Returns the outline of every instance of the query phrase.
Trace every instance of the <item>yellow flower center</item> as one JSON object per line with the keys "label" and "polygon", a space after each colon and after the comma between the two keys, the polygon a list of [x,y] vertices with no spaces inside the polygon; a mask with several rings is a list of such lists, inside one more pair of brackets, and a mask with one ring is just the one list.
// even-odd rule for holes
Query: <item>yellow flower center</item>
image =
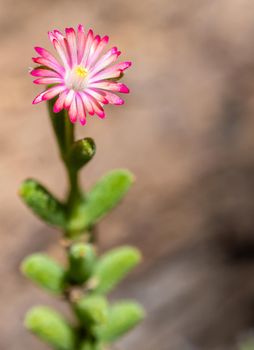
{"label": "yellow flower center", "polygon": [[75,71],[76,75],[82,78],[85,78],[88,74],[88,70],[82,66],[77,66],[75,69]]}

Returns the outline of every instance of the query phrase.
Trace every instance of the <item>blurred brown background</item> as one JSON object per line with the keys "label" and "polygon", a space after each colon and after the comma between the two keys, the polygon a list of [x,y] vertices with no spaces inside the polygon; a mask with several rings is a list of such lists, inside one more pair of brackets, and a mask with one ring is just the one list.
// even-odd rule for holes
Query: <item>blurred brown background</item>
{"label": "blurred brown background", "polygon": [[124,80],[132,91],[123,107],[106,107],[107,117],[105,121],[94,118],[86,126],[78,130],[79,136],[91,136],[96,140],[98,152],[95,159],[82,174],[82,182],[88,187],[107,170],[118,167],[127,167],[136,174],[137,182],[124,202],[99,225],[99,244],[101,251],[122,243],[136,244],[144,254],[144,264],[124,282],[111,297],[137,298],[147,309],[147,320],[118,344],[118,350],[228,350],[237,349],[239,341],[254,328],[254,49],[254,0],[162,0],[122,1],[118,0],[38,1],[0,0],[1,49],[0,60],[1,85],[0,170],[1,180],[0,219],[1,225],[0,350],[48,349],[23,330],[22,319],[29,306],[39,303],[54,305],[68,313],[61,301],[56,301],[32,285],[19,274],[19,265],[24,256],[35,251],[46,250],[60,259],[59,234],[36,219],[22,204],[17,195],[18,186],[24,178],[34,176],[63,198],[66,187],[66,180],[63,167],[60,163],[44,105],[32,106],[31,101],[40,89],[32,84],[28,72],[35,44],[51,49],[46,34],[48,30],[83,23],[86,28],[93,27],[96,33],[109,34],[112,46],[117,45],[123,51],[123,58],[133,60],[134,65]]}

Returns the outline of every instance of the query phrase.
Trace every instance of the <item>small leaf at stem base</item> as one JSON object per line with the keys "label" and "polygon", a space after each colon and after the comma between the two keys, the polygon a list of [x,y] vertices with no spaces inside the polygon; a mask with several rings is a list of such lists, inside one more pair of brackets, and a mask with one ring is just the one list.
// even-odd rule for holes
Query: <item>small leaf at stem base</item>
{"label": "small leaf at stem base", "polygon": [[96,333],[99,339],[104,342],[113,342],[136,326],[144,317],[144,312],[142,307],[138,303],[130,301],[123,301],[115,304],[110,308],[109,313],[108,322],[104,325],[96,327]]}
{"label": "small leaf at stem base", "polygon": [[106,293],[113,289],[127,274],[130,271],[139,263],[141,259],[141,255],[137,248],[130,247],[126,246],[124,247],[116,248],[112,250],[105,253],[96,264],[94,272],[94,277],[98,280],[98,284],[94,291],[98,293]]}
{"label": "small leaf at stem base", "polygon": [[79,210],[69,223],[68,227],[70,231],[75,232],[75,231],[80,232],[85,229],[91,228],[105,215],[113,208],[115,207],[124,196],[130,187],[133,182],[134,178],[132,174],[128,170],[118,169],[110,172],[100,179],[91,190],[91,191],[87,193],[83,203],[81,203]]}
{"label": "small leaf at stem base", "polygon": [[63,268],[56,262],[45,254],[37,253],[26,257],[21,266],[21,269],[24,275],[43,288],[49,291],[57,294],[61,294],[64,290],[65,282],[65,272]]}
{"label": "small leaf at stem base", "polygon": [[65,214],[65,209],[63,204],[59,201],[43,186],[34,179],[26,179],[22,184],[19,190],[20,197],[21,197],[26,205],[31,208],[34,213],[47,223],[51,225],[60,227],[65,228],[66,221]]}
{"label": "small leaf at stem base", "polygon": [[39,338],[47,343],[57,350],[73,350],[75,345],[75,333],[68,323],[64,320],[62,316],[52,309],[44,306],[38,306],[31,309],[27,314],[25,320],[25,324],[26,328],[39,337]]}

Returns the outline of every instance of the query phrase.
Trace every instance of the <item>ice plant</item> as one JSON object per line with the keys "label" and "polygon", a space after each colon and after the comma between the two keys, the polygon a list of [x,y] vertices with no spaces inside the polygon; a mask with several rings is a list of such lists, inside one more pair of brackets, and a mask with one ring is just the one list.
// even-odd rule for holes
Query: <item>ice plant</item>
{"label": "ice plant", "polygon": [[40,66],[32,70],[31,74],[36,77],[33,83],[47,85],[51,86],[37,96],[33,102],[34,104],[51,99],[58,96],[53,108],[53,112],[57,113],[64,109],[68,110],[70,119],[74,124],[78,119],[83,126],[86,122],[86,118],[87,114],[93,115],[96,114],[101,118],[105,118],[104,105],[109,104],[121,105],[125,102],[115,93],[129,93],[128,87],[122,83],[116,81],[122,77],[123,73],[132,63],[127,61],[114,64],[121,53],[115,46],[104,53],[109,40],[108,36],[100,37],[99,35],[95,35],[91,29],[86,34],[82,25],[78,25],[77,34],[73,28],[65,28],[65,35],[57,30],[48,33],[49,38],[55,49],[58,55],[58,59],[45,49],[40,47],[35,47],[35,51],[40,55],[32,60]]}
{"label": "ice plant", "polygon": [[26,205],[43,221],[61,231],[63,235],[62,244],[66,252],[66,262],[63,266],[45,253],[35,253],[25,258],[21,267],[23,273],[39,286],[66,301],[71,307],[75,321],[71,322],[50,307],[42,306],[33,307],[26,315],[25,326],[55,350],[101,350],[118,339],[140,322],[143,317],[143,311],[140,305],[133,301],[125,300],[111,304],[106,295],[140,262],[140,253],[136,248],[128,246],[118,247],[101,255],[97,255],[95,229],[96,223],[115,206],[124,196],[133,182],[133,176],[129,171],[121,169],[114,170],[105,175],[89,190],[85,193],[79,183],[79,171],[94,157],[96,149],[94,140],[88,137],[75,141],[74,123],[77,119],[84,125],[87,113],[104,117],[103,105],[107,103],[122,104],[123,102],[114,92],[128,92],[127,86],[118,82],[126,68],[130,66],[129,61],[112,65],[120,54],[116,47],[103,54],[109,37],[94,36],[91,29],[86,35],[81,24],[76,34],[73,28],[67,28],[65,37],[58,31],[49,32],[49,36],[61,59],[61,63],[43,48],[35,48],[40,56],[33,60],[42,66],[33,69],[32,75],[37,76],[36,83],[46,84],[48,89],[35,98],[34,104],[47,99],[49,115],[59,149],[61,158],[65,166],[69,182],[69,187],[65,200],[60,201],[35,179],[27,179],[22,183],[19,193]]}

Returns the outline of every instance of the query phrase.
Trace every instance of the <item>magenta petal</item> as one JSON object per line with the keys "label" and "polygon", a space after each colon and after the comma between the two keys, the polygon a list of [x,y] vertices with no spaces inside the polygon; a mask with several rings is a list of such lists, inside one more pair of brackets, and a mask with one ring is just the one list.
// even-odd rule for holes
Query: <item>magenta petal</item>
{"label": "magenta petal", "polygon": [[106,46],[108,44],[109,38],[110,37],[107,36],[103,37],[96,48],[94,53],[89,58],[88,63],[87,61],[87,66],[88,68],[92,67],[92,66],[96,61],[102,52],[103,50]]}
{"label": "magenta petal", "polygon": [[77,62],[79,65],[83,57],[85,47],[86,39],[86,38],[83,25],[79,25],[78,27],[77,40],[77,58],[78,62]]}
{"label": "magenta petal", "polygon": [[35,51],[41,56],[49,60],[54,63],[54,64],[59,65],[59,63],[56,59],[50,52],[43,48],[39,47],[34,47]]}
{"label": "magenta petal", "polygon": [[90,100],[85,92],[81,91],[80,90],[79,94],[81,98],[85,108],[90,115],[94,115],[94,113],[95,113],[92,105]]}
{"label": "magenta petal", "polygon": [[76,95],[77,111],[78,117],[81,124],[81,125],[85,125],[86,123],[86,116],[85,109],[83,104],[82,99],[79,94]]}
{"label": "magenta petal", "polygon": [[87,96],[92,106],[95,113],[102,119],[105,117],[105,113],[104,110],[101,105],[93,96],[86,92],[85,93]]}
{"label": "magenta petal", "polygon": [[58,83],[62,84],[63,83],[63,79],[59,77],[58,78],[50,77],[41,77],[39,78],[34,80],[33,82],[36,84],[42,84],[49,85]]}
{"label": "magenta petal", "polygon": [[64,108],[68,109],[69,108],[71,104],[75,94],[74,90],[71,89],[71,91],[70,89],[66,97],[64,104]]}
{"label": "magenta petal", "polygon": [[113,82],[105,81],[100,81],[102,82],[97,82],[90,84],[89,88],[90,87],[95,88],[112,91],[115,92],[129,93],[129,89],[128,88],[125,84]]}
{"label": "magenta petal", "polygon": [[93,42],[93,31],[90,29],[87,35],[85,44],[84,53],[80,63],[81,65],[86,66],[88,57],[89,55],[91,46]]}
{"label": "magenta petal", "polygon": [[53,42],[53,44],[57,52],[60,57],[65,68],[66,69],[68,69],[69,65],[68,59],[65,51],[63,47],[59,42],[58,40],[54,39]]}
{"label": "magenta petal", "polygon": [[[103,94],[110,104],[119,105],[120,105],[124,104],[124,100],[122,99],[117,95],[108,91],[101,91],[102,95]],[[98,93],[100,91],[99,89]]]}
{"label": "magenta petal", "polygon": [[36,97],[33,101],[32,103],[35,104],[39,103],[43,101],[48,100],[54,97],[58,94],[65,90],[66,88],[65,86],[61,85],[59,85],[46,90],[42,92],[38,95]]}
{"label": "magenta petal", "polygon": [[66,90],[61,93],[60,94],[53,107],[53,112],[55,113],[59,113],[64,107],[64,102],[68,92],[68,90]]}
{"label": "magenta petal", "polygon": [[54,71],[45,69],[35,68],[37,69],[33,69],[30,73],[32,76],[39,77],[54,77],[59,78],[60,76],[60,74]]}
{"label": "magenta petal", "polygon": [[69,116],[72,123],[75,123],[77,120],[77,111],[76,96],[74,96],[71,103],[69,110]]}
{"label": "magenta petal", "polygon": [[42,97],[42,100],[48,100],[54,97],[60,93],[66,90],[66,87],[63,85],[57,85],[59,86],[55,86],[47,90]]}
{"label": "magenta petal", "polygon": [[104,104],[108,104],[108,102],[103,95],[103,94],[98,93],[97,90],[91,88],[87,88],[85,92],[90,95],[95,99]]}
{"label": "magenta petal", "polygon": [[112,69],[117,69],[115,70],[119,69],[122,70],[122,71],[127,69],[128,68],[132,65],[132,62],[128,61],[124,62],[121,62],[113,66],[112,65]]}
{"label": "magenta petal", "polygon": [[119,52],[116,47],[114,47],[110,50],[106,53],[106,54],[102,56],[91,70],[91,74],[93,75],[109,66],[111,64],[116,61],[116,60],[120,54],[120,50]]}
{"label": "magenta petal", "polygon": [[44,95],[47,90],[45,91],[44,91],[37,95],[33,101],[32,104],[36,104],[42,102],[43,101],[42,98],[43,94]]}
{"label": "magenta petal", "polygon": [[47,67],[52,69],[57,72],[58,72],[62,77],[65,71],[63,67],[59,64],[56,64],[49,60],[42,57],[38,57],[36,58],[32,58],[32,60],[36,63]]}
{"label": "magenta petal", "polygon": [[72,28],[67,28],[65,29],[66,35],[66,37],[70,51],[72,66],[77,64],[77,49],[76,34],[74,29]]}
{"label": "magenta petal", "polygon": [[121,70],[114,70],[110,69],[108,70],[103,70],[93,76],[94,77],[89,78],[89,83],[92,83],[98,81],[109,79],[117,78],[121,76]]}

